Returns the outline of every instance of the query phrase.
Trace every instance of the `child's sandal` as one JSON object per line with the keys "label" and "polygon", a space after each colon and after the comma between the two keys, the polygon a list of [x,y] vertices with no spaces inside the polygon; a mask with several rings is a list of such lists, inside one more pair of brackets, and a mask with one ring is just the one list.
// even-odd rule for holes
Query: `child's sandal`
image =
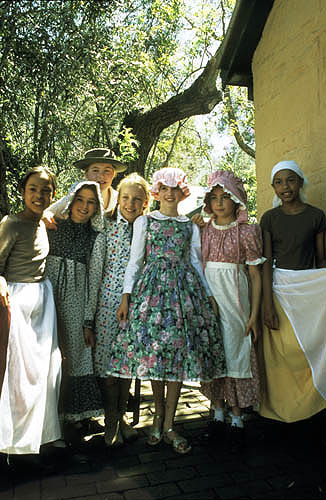
{"label": "child's sandal", "polygon": [[151,446],[155,446],[159,444],[162,441],[163,437],[163,426],[164,416],[162,415],[154,415],[153,422],[153,423],[149,431],[147,442],[147,444]]}
{"label": "child's sandal", "polygon": [[[187,439],[177,433],[171,428],[164,432],[164,440],[166,444],[172,445],[174,451],[178,454],[183,455],[189,453],[191,450],[191,446],[188,442]],[[174,437],[168,437],[170,433],[174,433]]]}

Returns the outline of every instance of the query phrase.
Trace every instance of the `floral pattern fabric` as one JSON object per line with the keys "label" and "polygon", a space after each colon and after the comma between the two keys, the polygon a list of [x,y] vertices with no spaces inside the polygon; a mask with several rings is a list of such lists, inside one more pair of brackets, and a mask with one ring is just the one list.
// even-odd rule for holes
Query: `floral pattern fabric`
{"label": "floral pattern fabric", "polygon": [[192,225],[191,221],[181,222],[174,219],[159,220],[148,216],[146,239],[145,264],[132,292],[129,310],[129,325],[121,331],[113,345],[112,355],[108,368],[108,374],[123,377],[136,377],[143,379],[175,381],[190,381],[209,380],[223,376],[225,372],[225,362],[222,338],[218,325],[206,292],[197,273],[190,262],[190,245],[192,234]]}
{"label": "floral pattern fabric", "polygon": [[90,224],[76,224],[70,219],[57,221],[58,231],[49,231],[50,252],[46,264],[46,274],[52,282],[57,310],[59,331],[64,355],[61,394],[62,407],[60,411],[66,421],[76,422],[103,413],[101,395],[93,369],[92,349],[85,344],[83,331],[84,327],[94,328],[94,321],[100,285],[102,280],[103,266],[105,251],[105,239],[103,234],[95,231]]}
{"label": "floral pattern fabric", "polygon": [[112,344],[117,339],[120,329],[116,314],[121,301],[123,286],[124,272],[129,260],[132,226],[118,213],[118,220],[111,219],[107,221],[105,232],[106,238],[106,255],[104,265],[104,274],[102,284],[100,290],[96,318],[96,344],[94,352],[94,366],[95,374],[100,377],[106,377],[107,365],[112,353]]}
{"label": "floral pattern fabric", "polygon": [[227,376],[207,384],[201,384],[201,391],[206,397],[214,402],[218,400],[226,400],[229,406],[237,406],[241,408],[258,405],[260,399],[260,383],[255,350],[250,337],[244,335],[246,326],[250,313],[248,281],[247,274],[244,269],[244,265],[260,265],[266,260],[262,255],[262,239],[260,227],[255,225],[233,223],[223,226],[218,226],[212,219],[203,229],[202,238],[205,267],[205,275],[219,306],[221,330],[223,337],[227,369]]}

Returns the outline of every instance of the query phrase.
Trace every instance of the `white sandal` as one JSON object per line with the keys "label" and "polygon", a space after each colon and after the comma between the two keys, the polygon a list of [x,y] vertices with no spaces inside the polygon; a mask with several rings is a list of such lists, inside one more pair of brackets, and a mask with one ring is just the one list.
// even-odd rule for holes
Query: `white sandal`
{"label": "white sandal", "polygon": [[[191,446],[188,442],[187,439],[180,435],[175,431],[171,428],[164,432],[164,442],[172,446],[174,451],[178,454],[182,455],[186,454],[190,452],[192,447]],[[169,434],[173,432],[174,433],[174,437],[169,437]]]}
{"label": "white sandal", "polygon": [[159,444],[162,441],[163,437],[163,426],[164,416],[162,415],[154,415],[153,422],[153,423],[149,431],[147,442],[147,444],[151,446],[155,446]]}

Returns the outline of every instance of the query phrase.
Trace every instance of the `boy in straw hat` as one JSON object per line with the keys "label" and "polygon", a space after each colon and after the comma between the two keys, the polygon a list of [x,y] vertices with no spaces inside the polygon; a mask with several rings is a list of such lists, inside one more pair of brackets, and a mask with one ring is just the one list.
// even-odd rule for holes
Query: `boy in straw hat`
{"label": "boy in straw hat", "polygon": [[[81,159],[74,162],[74,166],[84,171],[84,175],[87,180],[99,183],[103,201],[105,213],[113,211],[116,205],[118,196],[117,191],[112,188],[112,182],[117,173],[124,172],[128,167],[116,159],[114,154],[111,150],[104,148],[95,148],[86,152],[84,158]],[[67,202],[66,196],[51,205],[50,209],[46,212],[46,217],[48,221],[55,215],[60,216]],[[54,228],[57,226],[47,223],[48,228]],[[74,183],[69,192],[75,187],[76,183]]]}

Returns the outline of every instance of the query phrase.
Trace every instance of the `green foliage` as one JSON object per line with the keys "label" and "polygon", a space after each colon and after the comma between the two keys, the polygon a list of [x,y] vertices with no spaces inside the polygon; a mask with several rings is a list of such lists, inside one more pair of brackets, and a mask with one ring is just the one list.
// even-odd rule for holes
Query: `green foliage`
{"label": "green foliage", "polygon": [[[10,206],[14,210],[17,206],[17,185],[22,173],[31,166],[43,163],[58,175],[60,195],[81,175],[71,164],[87,150],[97,146],[111,147],[126,164],[136,158],[135,139],[130,128],[120,126],[127,114],[150,110],[188,87],[198,76],[222,39],[225,26],[234,6],[235,0],[120,0],[9,0],[0,2],[0,146],[5,152],[5,164],[7,168],[7,188]],[[212,129],[199,131],[197,121],[192,118],[164,130],[148,158],[145,171],[149,179],[154,170],[166,163],[184,168],[193,183],[199,183],[203,174],[215,168],[213,134]],[[231,96],[241,125],[241,130],[248,141],[252,141],[253,119],[247,113],[243,95],[235,93]],[[227,115],[223,113],[217,126],[222,134],[227,128]]]}
{"label": "green foliage", "polygon": [[[255,142],[254,133],[255,122],[254,121],[254,106],[252,101],[248,100],[246,88],[238,87],[229,87],[230,93],[230,100],[224,99],[223,105],[219,111],[220,114],[217,129],[221,133],[227,132],[233,135],[236,127],[238,127],[242,137],[249,146],[254,147]],[[230,104],[235,115],[235,120],[229,118],[228,113],[228,104]]]}
{"label": "green foliage", "polygon": [[195,117],[184,121],[180,126],[174,146],[173,143],[179,125],[175,124],[164,131],[161,135],[159,143],[156,148],[154,157],[150,163],[150,167],[147,171],[147,176],[149,179],[156,170],[166,165],[180,167],[185,171],[189,179],[192,184],[199,184],[201,176],[205,170],[209,169],[210,164],[210,154],[213,148],[212,144],[209,143],[208,136],[199,133],[196,126]]}
{"label": "green foliage", "polygon": [[44,163],[56,172],[64,189],[80,174],[71,167],[73,160],[81,156],[85,150],[98,146],[117,147],[123,160],[128,161],[134,157],[134,140],[129,129],[120,130],[122,121],[125,114],[139,107],[150,107],[166,95],[167,88],[163,86],[162,67],[169,62],[169,54],[174,52],[176,44],[175,35],[179,21],[178,15],[180,2],[176,0],[134,1],[103,0],[99,1],[67,0],[45,1],[16,0],[0,2],[0,68],[1,72],[0,109],[1,142],[6,144],[8,154],[6,159],[9,200],[12,206],[19,175],[34,164]]}

